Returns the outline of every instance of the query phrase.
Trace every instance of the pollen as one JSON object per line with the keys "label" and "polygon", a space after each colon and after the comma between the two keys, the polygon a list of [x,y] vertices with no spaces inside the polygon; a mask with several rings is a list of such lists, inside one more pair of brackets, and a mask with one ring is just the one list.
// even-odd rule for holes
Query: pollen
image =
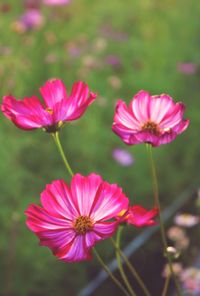
{"label": "pollen", "polygon": [[80,234],[85,234],[86,232],[91,230],[93,226],[92,219],[91,221],[90,217],[86,216],[80,216],[75,220],[74,225],[74,227],[77,233]]}
{"label": "pollen", "polygon": [[50,114],[52,115],[53,114],[53,110],[50,108],[46,108],[45,111],[46,111]]}
{"label": "pollen", "polygon": [[146,131],[149,132],[154,135],[158,136],[160,135],[160,131],[159,127],[156,123],[149,121],[147,122],[144,124],[143,123],[142,130],[142,131]]}

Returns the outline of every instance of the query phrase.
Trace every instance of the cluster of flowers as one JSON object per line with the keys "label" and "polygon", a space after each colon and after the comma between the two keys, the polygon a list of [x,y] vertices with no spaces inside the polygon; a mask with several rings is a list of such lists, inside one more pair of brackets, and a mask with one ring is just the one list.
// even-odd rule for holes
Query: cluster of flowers
{"label": "cluster of flowers", "polygon": [[[45,190],[41,194],[41,206],[31,204],[25,212],[27,217],[27,226],[39,237],[41,246],[48,246],[59,259],[68,262],[72,262],[90,259],[92,247],[99,241],[112,236],[120,224],[128,223],[138,227],[155,224],[154,218],[158,212],[157,208],[148,210],[139,205],[129,206],[129,200],[117,184],[109,184],[98,175],[93,173],[86,177],[79,174],[72,175],[71,185],[66,184],[64,180],[57,180],[47,185]],[[74,83],[71,93],[67,94],[65,86],[61,80],[56,79],[48,81],[39,89],[44,100],[43,103],[35,96],[18,101],[12,95],[4,96],[1,108],[4,115],[18,127],[24,130],[31,130],[41,128],[48,133],[57,134],[65,123],[80,118],[84,113],[89,105],[95,100],[97,95],[89,90],[88,86],[82,82]],[[147,91],[141,91],[133,97],[128,107],[121,99],[117,103],[114,119],[113,130],[126,144],[130,145],[142,143],[147,143],[153,146],[158,146],[172,141],[188,127],[189,120],[183,120],[184,105],[180,103],[174,103],[171,97],[165,94],[158,96],[151,96]]]}

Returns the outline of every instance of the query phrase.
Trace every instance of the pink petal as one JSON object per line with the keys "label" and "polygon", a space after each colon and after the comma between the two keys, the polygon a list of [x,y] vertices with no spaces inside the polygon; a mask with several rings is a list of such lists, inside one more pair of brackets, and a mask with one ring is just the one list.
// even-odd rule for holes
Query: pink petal
{"label": "pink petal", "polygon": [[95,223],[93,230],[94,231],[100,236],[101,236],[101,239],[105,239],[111,237],[113,235],[116,230],[118,226],[118,222],[116,221],[112,222],[99,222]]}
{"label": "pink petal", "polygon": [[40,91],[43,97],[47,108],[54,109],[55,104],[63,100],[67,99],[67,94],[66,89],[64,84],[61,80],[55,79],[56,80],[47,81],[44,86],[43,85],[40,89]]}
{"label": "pink petal", "polygon": [[153,146],[157,146],[157,144],[159,140],[159,136],[157,136],[151,133],[151,132],[146,131],[143,131],[136,133],[130,137],[130,143],[132,144],[147,143],[152,145]]}
{"label": "pink petal", "polygon": [[77,262],[85,260],[90,260],[91,258],[91,254],[89,249],[87,248],[84,235],[77,235],[71,244],[66,246],[58,252],[55,254],[60,260],[68,262]]}
{"label": "pink petal", "polygon": [[63,180],[59,180],[55,181],[51,184],[47,185],[45,190],[42,192],[41,197],[41,202],[44,208],[49,214],[59,218],[65,218],[71,220],[72,220],[79,215],[79,213],[77,209],[77,204],[74,204],[73,201],[70,190]]}
{"label": "pink petal", "polygon": [[175,104],[170,96],[169,96],[165,94],[162,94],[158,96],[151,96],[150,105],[149,107],[150,111],[150,120],[155,123],[159,124],[161,120],[165,117],[167,113],[172,112],[175,106]]}
{"label": "pink petal", "polygon": [[95,223],[93,229],[85,234],[85,240],[87,249],[91,249],[97,242],[108,238],[112,236],[116,230],[118,225],[118,222],[114,221],[116,222],[101,222]]}
{"label": "pink petal", "polygon": [[191,120],[186,119],[188,120],[183,120],[175,126],[172,128],[173,132],[177,132],[175,133],[179,134],[185,131],[189,125],[190,121]]}
{"label": "pink petal", "polygon": [[116,126],[120,125],[123,126],[126,131],[136,131],[139,129],[140,125],[140,124],[131,111],[122,100],[118,100],[116,107],[114,119],[114,125]]}
{"label": "pink petal", "polygon": [[159,125],[161,129],[168,129],[173,127],[182,121],[183,117],[183,114],[185,109],[185,105],[182,103],[176,103],[174,107],[175,108],[170,109],[166,114],[162,120]]}
{"label": "pink petal", "polygon": [[37,97],[25,98],[23,100],[19,101],[14,98],[15,97],[10,96],[6,96],[3,98],[3,102],[1,108],[1,109],[5,116],[9,118],[16,125],[21,128],[26,130],[31,129],[39,128],[44,126],[51,125],[52,121],[52,119],[49,113],[45,111],[41,103]]}
{"label": "pink petal", "polygon": [[122,189],[115,184],[110,184],[106,182],[103,182],[93,203],[91,210],[90,217],[96,221],[105,220],[113,218],[120,212],[127,209],[129,201],[127,197],[122,193]]}
{"label": "pink petal", "polygon": [[62,230],[55,229],[57,230],[53,230],[41,231],[35,234],[39,237],[40,241],[40,245],[49,247],[53,252],[55,254],[65,247],[73,241],[76,235],[75,231],[72,229],[60,229]]}
{"label": "pink petal", "polygon": [[151,219],[153,218],[158,214],[158,210],[157,208],[153,208],[153,209],[149,211],[142,207],[138,205],[136,205],[129,208],[129,211],[127,220],[129,224],[132,224],[138,227],[140,227],[148,225],[153,225],[157,222]]}
{"label": "pink petal", "polygon": [[100,185],[102,182],[102,178],[99,176],[93,173],[86,177],[79,175],[81,174],[76,174],[72,179],[71,185],[71,189],[72,197],[74,204],[76,204],[79,211],[80,215],[89,215],[92,206],[98,190]]}
{"label": "pink petal", "polygon": [[68,100],[67,101],[67,105],[66,116],[65,121],[74,120],[78,118],[84,113],[86,109],[95,99],[97,95],[97,94],[90,92],[88,87],[87,84],[84,83],[80,81],[81,82],[74,83],[72,89],[72,91]]}
{"label": "pink petal", "polygon": [[112,131],[120,137],[124,142],[125,143],[128,145],[132,145],[131,141],[130,143],[130,138],[133,134],[134,136],[134,131],[133,133],[125,128],[120,124],[113,123],[112,130]]}
{"label": "pink petal", "polygon": [[130,106],[134,115],[136,118],[141,124],[144,123],[149,120],[150,116],[150,104],[151,98],[149,93],[143,90],[141,90],[135,95],[130,104]]}
{"label": "pink petal", "polygon": [[42,208],[36,205],[30,205],[26,211],[25,212],[27,219],[26,223],[29,228],[36,233],[41,231],[50,230],[66,229],[72,228],[72,222],[65,219],[52,216],[48,213]]}

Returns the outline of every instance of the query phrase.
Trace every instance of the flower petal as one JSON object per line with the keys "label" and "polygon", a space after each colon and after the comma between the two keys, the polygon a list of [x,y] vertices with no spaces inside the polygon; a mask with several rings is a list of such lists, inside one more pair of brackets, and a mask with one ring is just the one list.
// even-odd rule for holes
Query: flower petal
{"label": "flower petal", "polygon": [[173,108],[168,111],[162,120],[159,125],[160,127],[160,128],[164,129],[168,128],[166,129],[172,128],[183,120],[183,114],[185,109],[185,105],[182,103],[176,103]]}
{"label": "flower petal", "polygon": [[134,115],[136,118],[141,124],[144,123],[149,120],[150,116],[150,106],[149,108],[151,98],[149,93],[143,90],[141,90],[135,95],[130,104],[130,106]]}
{"label": "flower petal", "polygon": [[89,89],[88,85],[80,81],[78,82],[73,84],[72,91],[67,102],[66,118],[65,119],[66,121],[73,120],[77,119],[78,118],[84,113],[86,109],[95,99],[97,95],[97,94],[90,92],[89,93]]}
{"label": "flower petal", "polygon": [[25,212],[27,219],[26,223],[29,228],[36,233],[42,231],[49,230],[68,229],[72,228],[72,223],[66,219],[60,218],[53,216],[48,213],[42,208],[36,205],[30,205],[26,211]]}
{"label": "flower petal", "polygon": [[37,97],[25,98],[24,99],[20,101],[16,100],[13,96],[6,96],[3,98],[3,102],[1,108],[1,109],[5,116],[9,118],[16,125],[21,128],[26,130],[38,128],[49,125],[51,125],[52,119],[50,114],[44,110],[44,109],[41,103]]}
{"label": "flower petal", "polygon": [[129,201],[127,197],[122,193],[122,189],[115,184],[110,184],[106,182],[103,182],[97,194],[92,206],[90,216],[94,221],[107,220],[115,217],[120,212],[127,209]]}
{"label": "flower petal", "polygon": [[57,180],[47,185],[45,190],[41,193],[41,202],[44,208],[49,214],[59,218],[65,218],[71,220],[75,220],[73,219],[79,215],[79,213],[77,208],[77,204],[74,204],[73,201],[70,190],[67,185],[63,180]]}
{"label": "flower petal", "polygon": [[135,205],[135,206],[130,207],[128,212],[127,221],[130,224],[134,225],[138,227],[148,226],[156,224],[156,222],[151,218],[153,218],[158,214],[158,210],[157,208],[153,208],[153,209],[148,211],[148,210],[144,208],[139,205]]}
{"label": "flower petal", "polygon": [[54,109],[55,104],[63,100],[67,99],[67,94],[66,89],[64,84],[61,80],[57,79],[53,80],[50,80],[45,83],[40,89],[40,91],[43,97],[47,108]]}
{"label": "flower petal", "polygon": [[155,123],[159,124],[160,122],[166,115],[169,112],[174,109],[175,105],[171,97],[166,94],[160,94],[162,95],[155,96],[151,96],[150,105],[149,104],[150,116],[150,120]]}
{"label": "flower petal", "polygon": [[53,230],[41,231],[35,234],[39,237],[40,241],[40,245],[49,247],[53,252],[55,254],[58,252],[73,241],[76,235],[75,231],[72,229],[60,229],[62,230],[55,229],[57,230]]}
{"label": "flower petal", "polygon": [[67,262],[77,262],[85,260],[90,260],[91,258],[91,254],[89,249],[87,248],[84,235],[79,235],[75,237],[75,238],[71,243],[60,250],[55,255],[61,260]]}
{"label": "flower petal", "polygon": [[80,215],[89,215],[93,202],[95,198],[100,185],[102,182],[102,178],[99,176],[93,173],[86,177],[79,175],[81,174],[76,174],[72,179],[71,186],[71,190],[73,202],[76,204],[79,211]]}
{"label": "flower petal", "polygon": [[136,131],[139,129],[140,125],[140,124],[131,111],[122,100],[118,100],[118,101],[116,105],[114,120],[114,125],[116,126],[120,125],[124,127],[124,130],[129,131]]}

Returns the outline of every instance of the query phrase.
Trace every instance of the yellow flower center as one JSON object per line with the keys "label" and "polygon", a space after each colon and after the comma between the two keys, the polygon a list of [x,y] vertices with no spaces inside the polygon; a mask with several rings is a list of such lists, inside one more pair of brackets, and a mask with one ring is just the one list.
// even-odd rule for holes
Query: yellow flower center
{"label": "yellow flower center", "polygon": [[77,233],[80,234],[84,234],[88,231],[92,229],[93,225],[92,220],[91,221],[90,217],[86,216],[80,216],[75,220],[74,225],[74,227]]}
{"label": "yellow flower center", "polygon": [[53,110],[50,108],[46,108],[45,111],[46,111],[50,114],[52,115],[53,114]]}
{"label": "yellow flower center", "polygon": [[142,131],[146,131],[152,133],[154,135],[158,136],[160,135],[160,131],[159,127],[156,123],[149,121],[148,121],[142,125],[142,128],[141,126]]}

